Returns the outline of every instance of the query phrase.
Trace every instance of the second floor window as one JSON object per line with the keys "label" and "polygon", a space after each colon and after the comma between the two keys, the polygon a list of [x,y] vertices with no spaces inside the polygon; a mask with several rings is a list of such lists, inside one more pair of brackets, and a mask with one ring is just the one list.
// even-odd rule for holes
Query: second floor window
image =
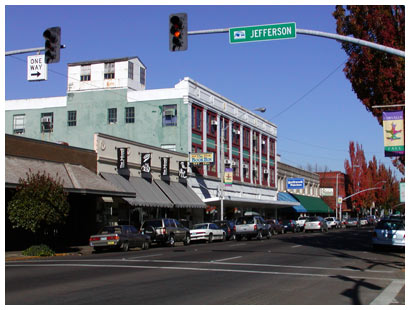
{"label": "second floor window", "polygon": [[125,123],[134,123],[135,121],[135,111],[134,107],[126,107],[125,110]]}
{"label": "second floor window", "polygon": [[115,63],[105,63],[104,66],[104,79],[114,79],[115,77]]}
{"label": "second floor window", "polygon": [[47,113],[41,113],[41,120],[40,118],[41,126],[41,132],[45,132],[45,133],[54,131],[53,130],[53,113],[51,112]]}
{"label": "second floor window", "polygon": [[162,125],[163,127],[170,126],[177,126],[177,106],[175,105],[165,105],[164,104],[163,109]]}
{"label": "second floor window", "polygon": [[117,121],[117,109],[115,108],[109,108],[108,111],[108,124],[115,124]]}
{"label": "second floor window", "polygon": [[80,80],[83,81],[90,81],[91,79],[91,65],[82,65],[81,67]]}
{"label": "second floor window", "polygon": [[133,79],[134,77],[134,65],[133,63],[129,61],[128,64],[128,77],[129,79]]}
{"label": "second floor window", "polygon": [[25,115],[23,114],[19,115],[14,115],[13,118],[13,133],[16,134],[23,134],[25,131]]}
{"label": "second floor window", "polygon": [[76,126],[77,116],[76,111],[68,111],[67,120],[67,125],[70,126]]}

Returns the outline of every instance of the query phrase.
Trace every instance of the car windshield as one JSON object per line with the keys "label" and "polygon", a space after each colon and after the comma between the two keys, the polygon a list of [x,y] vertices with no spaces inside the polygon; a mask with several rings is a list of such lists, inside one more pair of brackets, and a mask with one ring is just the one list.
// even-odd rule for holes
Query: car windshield
{"label": "car windshield", "polygon": [[236,224],[240,225],[241,224],[253,224],[254,222],[254,221],[253,217],[240,217],[239,219],[238,217]]}
{"label": "car windshield", "polygon": [[206,229],[208,228],[208,224],[195,224],[192,229]]}
{"label": "car windshield", "polygon": [[117,226],[105,226],[107,227],[103,227],[99,232],[99,234],[106,234],[121,233],[121,227]]}
{"label": "car windshield", "polygon": [[375,229],[395,230],[404,230],[405,228],[404,222],[400,221],[382,221],[377,224]]}
{"label": "car windshield", "polygon": [[321,221],[318,219],[320,218],[314,217],[309,217],[309,219],[308,217],[306,221],[311,222]]}
{"label": "car windshield", "polygon": [[291,222],[290,220],[283,220],[282,223],[287,224]]}
{"label": "car windshield", "polygon": [[144,228],[148,228],[149,226],[156,227],[162,227],[162,221],[160,220],[151,220],[153,221],[148,221],[144,222],[143,227]]}

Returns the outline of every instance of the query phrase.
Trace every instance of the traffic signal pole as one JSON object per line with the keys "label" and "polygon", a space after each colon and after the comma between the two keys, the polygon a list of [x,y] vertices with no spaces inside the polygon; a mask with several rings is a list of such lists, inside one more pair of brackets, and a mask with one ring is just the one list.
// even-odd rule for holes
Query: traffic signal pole
{"label": "traffic signal pole", "polygon": [[[300,29],[296,29],[296,33],[304,35],[316,36],[321,37],[347,42],[360,45],[379,50],[383,52],[395,55],[400,57],[405,58],[405,52],[400,50],[378,44],[364,40],[346,36],[318,31],[312,30]],[[229,28],[223,28],[219,29],[202,30],[194,31],[188,31],[188,35],[214,34],[215,33],[224,33],[229,32]]]}
{"label": "traffic signal pole", "polygon": [[[45,51],[45,47],[40,47],[36,48],[33,48],[17,50],[5,52],[5,56],[7,56],[19,54],[29,53],[34,52],[38,52]],[[60,48],[66,48],[66,45],[61,45]]]}

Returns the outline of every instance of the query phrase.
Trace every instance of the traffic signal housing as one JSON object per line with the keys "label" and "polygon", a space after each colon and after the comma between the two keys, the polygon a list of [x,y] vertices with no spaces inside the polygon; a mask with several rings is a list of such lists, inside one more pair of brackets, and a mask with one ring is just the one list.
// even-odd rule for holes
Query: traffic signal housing
{"label": "traffic signal housing", "polygon": [[188,44],[188,34],[187,13],[177,13],[169,15],[169,48],[171,52],[179,51],[183,51],[187,50]]}
{"label": "traffic signal housing", "polygon": [[52,63],[56,63],[60,61],[60,57],[61,37],[61,28],[59,27],[53,27],[46,29],[43,34],[43,36],[45,39],[45,61],[47,64]]}

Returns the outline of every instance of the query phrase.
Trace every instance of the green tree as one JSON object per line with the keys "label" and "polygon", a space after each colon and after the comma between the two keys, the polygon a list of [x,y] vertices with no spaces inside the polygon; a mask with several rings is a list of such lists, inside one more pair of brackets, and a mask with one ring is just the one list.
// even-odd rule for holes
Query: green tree
{"label": "green tree", "polygon": [[44,172],[42,175],[38,171],[35,175],[30,169],[26,179],[20,178],[15,194],[8,204],[7,211],[11,222],[15,228],[21,228],[32,231],[42,240],[39,241],[45,241],[46,235],[59,225],[64,224],[66,218],[69,212],[69,205],[67,199],[67,194],[64,190],[61,179],[55,180]]}
{"label": "green tree", "polygon": [[[373,107],[377,105],[405,104],[405,62],[404,58],[386,53],[372,48],[350,43],[342,43],[342,46],[349,58],[344,69],[345,74],[358,98],[362,103],[378,120],[381,126],[383,109]],[[384,5],[371,6],[363,5],[353,5],[343,6],[337,5],[333,15],[337,22],[337,34],[353,37],[404,51],[405,47],[405,12],[404,5],[394,5],[390,6]],[[404,156],[400,156],[398,160],[393,160],[393,164],[403,173],[404,169]],[[401,107],[390,107],[388,111],[401,110]]]}

